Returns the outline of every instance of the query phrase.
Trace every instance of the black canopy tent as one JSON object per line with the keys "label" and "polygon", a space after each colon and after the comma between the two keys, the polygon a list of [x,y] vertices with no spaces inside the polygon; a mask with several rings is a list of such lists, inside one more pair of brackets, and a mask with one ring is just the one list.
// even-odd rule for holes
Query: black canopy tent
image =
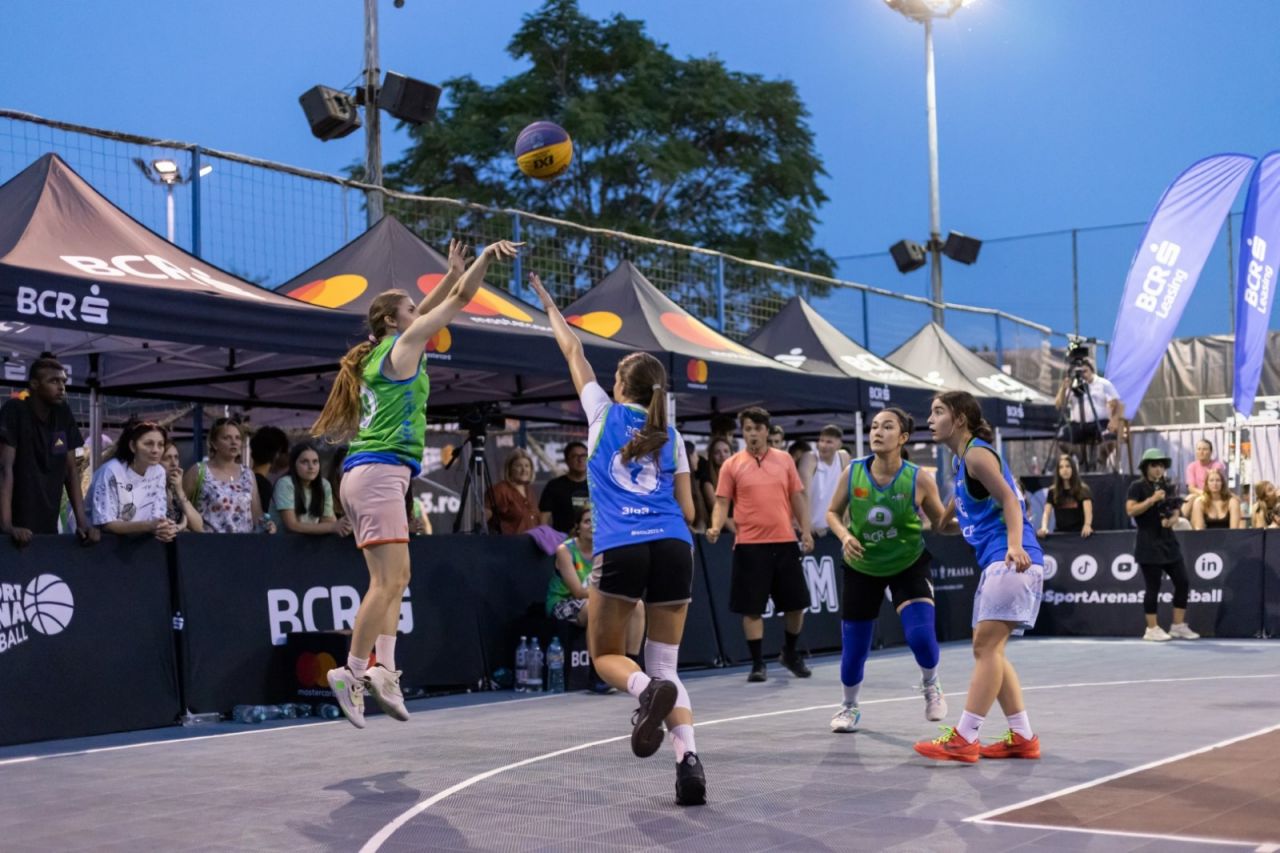
{"label": "black canopy tent", "polygon": [[29,361],[45,351],[54,352],[70,369],[73,387],[124,396],[193,402],[304,407],[315,404],[322,371],[334,364],[353,327],[348,316],[305,305],[234,276],[187,253],[150,231],[102,196],[57,156],[48,153],[0,187],[0,312],[7,377],[17,377]]}
{"label": "black canopy tent", "polygon": [[681,421],[703,418],[718,411],[729,411],[758,404],[773,411],[830,411],[832,400],[858,400],[858,381],[852,377],[823,376],[786,366],[724,336],[693,316],[651,284],[633,264],[625,260],[564,311],[568,320],[581,328],[630,347],[651,352],[667,360],[672,390],[678,399],[677,416]]}
{"label": "black canopy tent", "polygon": [[[581,413],[569,374],[544,312],[500,289],[483,282],[474,299],[452,323],[429,343],[427,352],[432,380],[431,413],[456,413],[483,403],[500,403],[507,416],[580,422]],[[386,216],[362,235],[279,288],[277,292],[308,303],[341,311],[355,325],[363,320],[374,297],[389,289],[402,289],[418,300],[438,286],[447,270],[447,259],[392,216]],[[627,348],[589,334],[582,334],[586,355],[598,372],[610,373]]]}
{"label": "black canopy tent", "polygon": [[915,334],[886,357],[888,362],[916,375],[939,390],[956,390],[967,391],[979,399],[987,419],[1002,430],[1006,437],[1042,435],[1052,431],[1057,423],[1057,412],[1049,398],[1006,374],[970,350],[934,322],[925,325]]}

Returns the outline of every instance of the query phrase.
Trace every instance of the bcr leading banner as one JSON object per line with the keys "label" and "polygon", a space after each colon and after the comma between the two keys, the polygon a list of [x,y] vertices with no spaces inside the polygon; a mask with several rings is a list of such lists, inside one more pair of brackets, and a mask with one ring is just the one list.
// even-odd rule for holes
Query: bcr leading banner
{"label": "bcr leading banner", "polygon": [[1251,416],[1263,364],[1269,320],[1276,287],[1275,274],[1276,259],[1280,254],[1280,152],[1274,152],[1264,157],[1251,179],[1242,223],[1236,298],[1236,330],[1234,348],[1234,408],[1245,417]]}
{"label": "bcr leading banner", "polygon": [[1128,274],[1112,337],[1106,371],[1131,417],[1136,411],[1167,348],[1223,222],[1255,158],[1237,154],[1223,154],[1206,158],[1192,165],[1168,187],[1152,215]]}

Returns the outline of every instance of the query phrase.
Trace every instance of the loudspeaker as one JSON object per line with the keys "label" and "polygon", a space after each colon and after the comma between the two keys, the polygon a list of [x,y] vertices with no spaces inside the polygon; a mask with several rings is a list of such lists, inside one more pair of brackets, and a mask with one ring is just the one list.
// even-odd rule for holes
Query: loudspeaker
{"label": "loudspeaker", "polygon": [[314,136],[323,141],[341,138],[353,132],[361,126],[361,120],[352,98],[346,93],[323,86],[316,86],[301,95],[299,99]]}
{"label": "loudspeaker", "polygon": [[903,240],[890,247],[890,253],[899,272],[907,273],[926,265],[926,256],[924,247],[917,243],[909,240]]}
{"label": "loudspeaker", "polygon": [[972,264],[977,260],[982,243],[978,239],[967,236],[958,232],[950,232],[947,237],[942,249],[943,254],[955,261],[966,264]]}
{"label": "loudspeaker", "polygon": [[434,119],[442,90],[434,85],[393,72],[388,71],[378,94],[378,106],[397,118],[412,124],[423,124]]}

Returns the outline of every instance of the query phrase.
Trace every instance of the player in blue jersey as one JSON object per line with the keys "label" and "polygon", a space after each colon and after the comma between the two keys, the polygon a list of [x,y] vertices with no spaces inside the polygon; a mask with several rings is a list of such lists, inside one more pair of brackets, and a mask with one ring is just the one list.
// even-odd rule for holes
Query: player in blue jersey
{"label": "player in blue jersey", "polygon": [[[535,273],[528,278],[542,302],[588,419],[588,477],[593,514],[595,552],[589,590],[588,647],[598,673],[609,685],[629,691],[640,703],[632,721],[631,747],[636,756],[647,757],[658,751],[663,741],[663,721],[672,734],[677,763],[676,798],[679,805],[705,804],[705,775],[696,751],[689,696],[677,673],[677,659],[692,589],[693,555],[689,527],[695,517],[689,466],[682,437],[668,421],[666,401],[667,374],[660,361],[648,353],[633,352],[620,359],[614,378],[612,400],[597,381],[578,338]],[[625,654],[627,627],[637,601],[645,600],[649,634],[644,653],[645,671]]]}
{"label": "player in blue jersey", "polygon": [[[964,537],[975,551],[981,571],[973,612],[973,651],[975,663],[962,716],[954,729],[945,727],[943,737],[915,744],[915,751],[931,759],[975,762],[982,758],[1040,758],[1040,743],[1029,724],[1018,677],[1004,653],[1008,638],[1033,626],[1041,603],[1043,583],[1043,554],[1024,511],[1022,495],[1011,473],[991,444],[994,436],[975,398],[966,392],[944,392],[933,399],[928,424],[935,440],[947,446],[958,458],[953,505]],[[997,699],[1008,720],[1009,731],[995,744],[980,746],[979,731],[987,713]]]}

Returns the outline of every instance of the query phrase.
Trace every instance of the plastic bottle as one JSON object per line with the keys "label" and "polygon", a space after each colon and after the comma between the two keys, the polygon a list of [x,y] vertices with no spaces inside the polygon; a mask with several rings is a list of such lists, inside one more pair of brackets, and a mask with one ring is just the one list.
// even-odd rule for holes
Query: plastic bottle
{"label": "plastic bottle", "polygon": [[516,651],[516,660],[515,664],[516,668],[515,692],[527,692],[528,670],[528,662],[529,648],[527,636],[521,636],[521,641]]}
{"label": "plastic bottle", "polygon": [[542,692],[544,688],[543,675],[544,653],[540,646],[538,638],[534,637],[528,656],[528,663],[526,685],[526,692]]}
{"label": "plastic bottle", "polygon": [[325,719],[337,719],[342,716],[340,708],[336,705],[328,703],[318,705],[319,712],[318,715]]}
{"label": "plastic bottle", "polygon": [[554,637],[547,651],[547,690],[552,693],[565,693],[564,651],[558,637]]}
{"label": "plastic bottle", "polygon": [[232,719],[237,722],[247,724],[256,724],[262,722],[267,719],[267,711],[265,707],[260,705],[236,705],[232,712]]}

